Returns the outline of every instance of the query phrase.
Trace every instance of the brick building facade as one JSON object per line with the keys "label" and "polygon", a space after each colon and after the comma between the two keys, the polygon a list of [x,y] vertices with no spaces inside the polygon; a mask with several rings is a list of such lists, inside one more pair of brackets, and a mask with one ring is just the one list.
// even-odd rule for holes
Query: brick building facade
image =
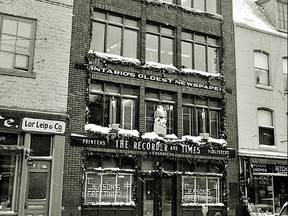
{"label": "brick building facade", "polygon": [[63,171],[65,140],[65,128],[68,117],[67,112],[68,79],[72,21],[72,1],[31,0],[15,1],[0,1],[0,83],[1,87],[0,94],[0,215],[19,215],[55,216],[61,214]]}
{"label": "brick building facade", "polygon": [[65,153],[62,215],[177,215],[212,215],[233,215],[239,192],[233,190],[238,187],[238,168],[235,149],[237,148],[236,99],[233,26],[231,1],[201,1],[203,5],[186,1],[153,1],[139,0],[107,1],[97,0],[91,1],[83,0],[74,2],[74,11],[72,35],[71,59],[69,80],[68,113],[70,117],[69,140]]}

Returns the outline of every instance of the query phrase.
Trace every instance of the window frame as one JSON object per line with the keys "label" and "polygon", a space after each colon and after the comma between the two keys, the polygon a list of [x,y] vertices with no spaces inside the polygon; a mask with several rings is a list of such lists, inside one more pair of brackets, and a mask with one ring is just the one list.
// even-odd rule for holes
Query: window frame
{"label": "window frame", "polygon": [[[159,24],[147,21],[146,25],[145,40],[145,61],[150,62],[156,62],[162,64],[166,64],[166,63],[162,61],[162,57],[161,52],[162,54],[161,46],[163,42],[163,39],[168,39],[172,40],[172,62],[169,64],[166,65],[175,65],[175,42],[176,44],[175,30],[174,28],[170,26],[166,26],[162,24]],[[153,59],[152,61],[148,60],[147,59],[147,35],[149,35],[156,36],[157,38],[158,45],[157,54],[157,61]],[[172,35],[167,34],[163,33],[162,29],[168,29],[172,31]],[[155,31],[151,31],[147,29],[147,26],[152,26],[155,28],[157,28],[157,32]]]}
{"label": "window frame", "polygon": [[[192,55],[190,60],[191,62],[192,68],[190,69],[198,70],[194,68],[196,67],[196,61],[195,56],[196,58],[197,54],[195,50],[195,45],[199,45],[204,46],[205,50],[205,57],[204,55],[205,61],[205,72],[211,73],[212,74],[216,74],[220,72],[220,50],[219,39],[215,37],[207,35],[199,34],[186,30],[182,30],[181,35],[181,63],[183,68],[187,68],[187,67],[183,65],[183,55],[182,44],[184,43],[188,43],[191,45],[192,49],[191,51]],[[217,51],[216,56],[217,59],[215,71],[209,71],[209,61],[210,57],[209,52],[209,48],[217,49],[215,50]],[[204,42],[197,41],[194,36],[199,36],[204,38]],[[189,39],[185,38],[184,40],[183,35],[184,34],[189,34],[190,38]],[[209,43],[209,39],[215,40],[216,42],[215,44]]]}
{"label": "window frame", "polygon": [[[3,52],[8,52],[13,54],[13,69],[3,68],[0,67],[0,74],[3,75],[26,77],[35,78],[36,76],[35,72],[33,71],[34,67],[34,54],[35,50],[36,32],[36,26],[37,22],[36,19],[14,16],[6,14],[1,14],[0,12],[0,50],[1,48],[2,28],[4,19],[8,19],[10,20],[17,21],[17,26],[19,22],[22,22],[31,24],[31,33],[29,51],[28,55],[28,59],[27,66],[28,64],[27,70],[22,69],[20,68],[16,68],[15,63],[16,47],[16,41],[14,47],[14,51],[5,51]],[[16,40],[19,37],[16,32],[16,36],[15,34]]]}
{"label": "window frame", "polygon": [[[154,106],[154,110],[153,113],[156,111],[157,105],[161,105],[164,106],[168,105],[169,106],[173,106],[173,109],[170,113],[170,108],[167,112],[167,117],[166,130],[167,134],[173,134],[173,131],[175,134],[175,127],[176,123],[175,118],[175,109],[176,104],[175,97],[176,97],[175,93],[161,90],[150,89],[146,89],[145,96],[145,130],[146,132],[150,132],[152,131],[147,131],[147,119],[150,117],[147,117],[147,102],[152,102]],[[163,99],[162,94],[164,94],[162,93],[171,95],[174,100],[174,101],[167,100]],[[157,95],[159,97],[157,98],[151,98],[147,97],[147,93],[149,92],[153,92],[152,93]],[[153,116],[153,123],[154,121],[154,114]]]}
{"label": "window frame", "polygon": [[[212,112],[217,112],[217,119],[218,119],[216,131],[216,136],[218,136],[213,138],[220,138],[221,134],[221,122],[222,124],[221,114],[222,108],[220,107],[215,107],[212,103],[211,101],[218,101],[209,98],[205,98],[206,104],[207,105],[199,104],[198,104],[196,99],[200,97],[189,95],[183,95],[183,98],[186,98],[191,101],[191,103],[185,102],[182,103],[182,131],[183,135],[198,136],[199,136],[200,132],[204,133],[203,132],[199,125],[201,123],[199,122],[197,112],[201,112],[201,109],[205,111],[205,123],[207,124],[205,127],[205,133],[209,133],[209,136],[212,137]],[[187,134],[183,131],[185,130],[184,125],[184,108],[189,108],[189,113],[193,112],[192,113],[191,117],[189,114],[189,134]],[[207,117],[206,113],[207,115],[208,113],[208,119]]]}
{"label": "window frame", "polygon": [[288,68],[287,69],[288,65],[288,56],[286,56],[282,58],[282,68],[284,83],[284,88],[283,88],[285,93],[287,93],[288,91]]}
{"label": "window frame", "polygon": [[216,11],[212,12],[214,11],[208,11],[207,4],[208,6],[208,3],[212,0],[203,0],[204,2],[204,10],[202,10],[198,8],[194,8],[194,0],[190,0],[190,6],[182,6],[182,2],[180,1],[181,6],[184,7],[188,7],[203,11],[210,13],[212,13],[219,14],[220,10],[219,0],[214,0],[216,5]]}
{"label": "window frame", "polygon": [[[223,195],[221,195],[222,185],[222,180],[220,176],[219,177],[215,176],[215,177],[203,175],[204,176],[197,176],[191,175],[193,176],[186,175],[184,177],[183,175],[181,179],[182,183],[181,194],[181,205],[187,205],[191,206],[198,205],[210,205],[214,206],[217,205],[222,206],[223,204]],[[218,194],[216,188],[216,194],[215,199],[216,197],[216,203],[210,202],[208,200],[209,195],[206,195],[205,202],[206,203],[201,202],[197,202],[197,196],[196,191],[198,191],[197,184],[197,179],[200,180],[206,179],[205,180],[205,188],[206,190],[210,190],[209,185],[209,180],[217,180],[218,188]],[[184,201],[185,191],[184,193],[185,185],[184,187],[185,181],[185,179],[191,179],[193,180],[194,188],[193,188],[196,193],[192,194],[194,197],[194,202],[190,202]]]}
{"label": "window frame", "polygon": [[[271,146],[275,146],[275,135],[274,118],[274,114],[273,110],[266,108],[261,107],[257,109],[257,121],[258,129],[259,141],[259,145]],[[272,125],[261,125],[259,122],[259,116],[261,111],[263,111],[267,113],[269,113],[270,120]],[[267,135],[271,135],[273,136],[270,141],[271,141],[271,143],[265,142],[265,137],[263,137],[267,130],[271,133]],[[265,143],[262,143],[263,142]]]}
{"label": "window frame", "polygon": [[[287,16],[288,4],[286,0],[286,2],[282,0],[276,0],[276,18],[278,31],[279,30],[287,32],[288,28]],[[284,9],[286,5],[286,15]],[[280,10],[280,6],[281,4],[281,8]],[[281,13],[281,18],[280,16]],[[283,27],[284,25],[284,29]]]}
{"label": "window frame", "polygon": [[[140,29],[139,24],[140,26],[139,20],[136,18],[131,17],[111,12],[96,9],[91,13],[93,13],[92,18],[92,29],[90,45],[90,49],[94,49],[92,47],[93,39],[93,33],[94,23],[99,23],[104,25],[104,38],[103,45],[104,43],[103,49],[105,49],[101,51],[96,48],[95,49],[97,51],[109,54],[119,55],[118,54],[112,53],[107,52],[108,41],[109,37],[108,28],[112,26],[117,27],[121,29],[121,41],[120,56],[132,58],[139,59],[139,47]],[[125,30],[132,30],[137,32],[136,43],[136,48],[135,52],[136,56],[133,57],[129,56],[125,56],[124,53],[125,46],[123,46],[125,38],[124,39],[125,35],[124,34]],[[126,20],[129,20],[137,22],[138,27],[132,26],[125,24]],[[121,23],[117,22],[114,22],[110,20],[110,16],[115,17],[121,18]],[[99,18],[95,16],[95,12],[103,15],[106,17],[103,19]]]}
{"label": "window frame", "polygon": [[[261,50],[255,49],[253,53],[254,61],[254,69],[256,80],[256,86],[260,86],[271,87],[271,83],[270,76],[271,78],[270,69],[270,62],[269,58],[270,56],[268,52]],[[261,67],[257,67],[256,64],[256,53],[261,54],[261,55],[266,57],[267,61],[268,62],[264,62],[267,64],[267,68],[266,70],[263,66]],[[260,75],[264,73],[268,75],[264,76],[267,78],[267,84],[262,84],[261,81]],[[258,74],[259,72],[259,76],[258,78]]]}
{"label": "window frame", "polygon": [[[125,115],[123,115],[124,111],[123,102],[126,99],[130,99],[134,101],[134,110],[137,110],[139,105],[138,102],[138,97],[139,91],[138,93],[137,88],[133,88],[134,92],[134,95],[130,95],[126,94],[123,93],[123,89],[127,86],[122,84],[99,82],[91,82],[92,86],[94,84],[98,86],[101,86],[101,90],[94,90],[90,89],[89,92],[89,96],[92,95],[100,95],[104,97],[100,100],[104,103],[101,104],[101,108],[100,125],[108,127],[111,124],[118,124],[122,125],[124,120]],[[115,114],[117,119],[113,119],[113,115],[111,118],[111,109],[108,110],[109,114],[108,125],[106,125],[105,116],[106,107],[105,102],[107,97],[117,98],[116,99],[116,100],[120,99],[120,105],[118,105],[118,109],[120,106],[119,113],[118,113],[121,116],[117,116],[117,113]],[[137,128],[137,120],[135,112],[134,113],[130,118],[131,119],[132,117],[131,127],[129,128],[123,128],[132,130]],[[109,89],[109,87],[114,86],[114,85],[118,87],[120,91],[120,93],[115,93],[109,92],[107,89],[107,85]],[[95,124],[93,120],[89,119],[92,117],[89,117],[88,120],[89,123]],[[95,102],[90,102],[90,98],[88,101],[88,109],[91,104]],[[117,122],[117,120],[118,118],[120,122]],[[109,120],[111,120],[112,117],[112,122]],[[116,122],[113,122],[115,120]]]}

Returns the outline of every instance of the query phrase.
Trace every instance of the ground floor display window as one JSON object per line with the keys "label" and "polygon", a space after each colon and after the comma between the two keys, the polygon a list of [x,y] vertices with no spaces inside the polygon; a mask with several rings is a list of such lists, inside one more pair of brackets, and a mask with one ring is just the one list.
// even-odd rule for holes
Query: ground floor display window
{"label": "ground floor display window", "polygon": [[266,215],[277,213],[279,212],[284,203],[288,201],[288,177],[282,176],[257,175],[253,177],[253,184],[250,189],[248,195],[250,199],[249,203],[249,207],[253,215],[257,215],[259,213]]}

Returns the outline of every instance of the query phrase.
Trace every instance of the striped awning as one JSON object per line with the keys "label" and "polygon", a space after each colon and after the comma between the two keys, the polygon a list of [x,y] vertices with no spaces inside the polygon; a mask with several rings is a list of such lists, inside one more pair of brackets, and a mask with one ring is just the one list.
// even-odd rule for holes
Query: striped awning
{"label": "striped awning", "polygon": [[22,147],[17,145],[0,145],[0,154],[10,155],[11,154],[21,154],[22,150]]}

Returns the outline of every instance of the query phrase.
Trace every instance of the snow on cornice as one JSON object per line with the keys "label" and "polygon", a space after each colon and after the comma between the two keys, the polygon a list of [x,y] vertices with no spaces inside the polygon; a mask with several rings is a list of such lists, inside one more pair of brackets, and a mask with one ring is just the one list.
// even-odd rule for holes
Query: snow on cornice
{"label": "snow on cornice", "polygon": [[[211,73],[192,69],[184,68],[180,70],[178,70],[175,66],[171,65],[163,64],[155,62],[146,62],[142,64],[141,64],[140,60],[133,58],[124,57],[117,55],[104,53],[92,50],[89,50],[88,55],[91,55],[101,59],[102,61],[106,62],[106,61],[114,63],[133,65],[144,69],[152,69],[161,71],[165,71],[171,74],[176,73],[187,75],[192,74],[196,74],[207,77],[221,77],[223,76],[219,73]],[[92,62],[89,63],[92,64]]]}
{"label": "snow on cornice", "polygon": [[281,36],[283,36],[287,38],[287,33],[284,33],[279,31],[272,25],[270,23],[265,16],[265,12],[260,6],[256,4],[254,0],[233,0],[233,15],[234,23],[237,25],[249,27],[253,29],[275,34]]}
{"label": "snow on cornice", "polygon": [[197,70],[185,68],[183,68],[180,72],[180,73],[185,74],[194,74],[192,73],[200,74],[204,76],[211,77],[219,77],[223,76],[219,73],[211,73]]}
{"label": "snow on cornice", "polygon": [[[182,136],[182,139],[176,138],[178,137],[174,134],[169,134],[164,137],[164,138],[159,136],[154,132],[146,132],[148,133],[144,133],[141,137],[142,139],[153,140],[158,140],[174,142],[176,143],[179,142],[191,141],[196,144],[201,145],[205,144],[206,142],[214,144],[218,144],[219,146],[226,147],[227,145],[227,141],[223,139],[217,139],[210,137],[208,137],[206,141],[204,140],[203,142],[203,137],[201,136],[189,136],[191,135]],[[113,132],[111,128],[99,126],[100,125],[90,124],[86,124],[85,127],[85,132],[98,134],[107,135]],[[138,138],[140,138],[140,133],[136,130],[131,130],[123,129],[119,128],[117,132],[117,133],[122,135],[123,136],[130,136]]]}

